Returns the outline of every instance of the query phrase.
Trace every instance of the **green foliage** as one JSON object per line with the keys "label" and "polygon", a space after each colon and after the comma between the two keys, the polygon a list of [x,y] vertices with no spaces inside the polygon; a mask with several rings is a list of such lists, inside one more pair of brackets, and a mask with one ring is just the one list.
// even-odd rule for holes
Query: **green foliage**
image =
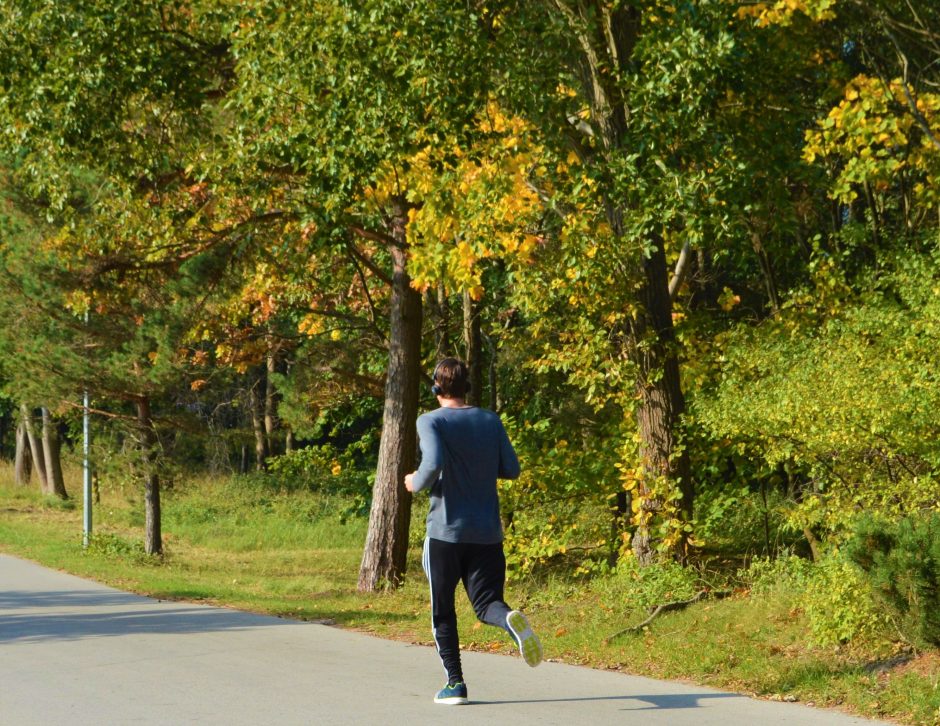
{"label": "green foliage", "polygon": [[940,513],[906,516],[896,521],[889,521],[868,515],[859,520],[845,549],[848,557],[865,572],[875,593],[889,606],[896,617],[901,631],[911,641],[940,645]]}
{"label": "green foliage", "polygon": [[759,467],[785,471],[789,506],[785,516],[793,530],[819,526],[828,531],[843,531],[859,507],[890,514],[936,505],[940,456],[934,412],[940,403],[940,388],[936,384],[940,361],[931,339],[940,326],[940,300],[935,253],[886,259],[883,271],[860,280],[855,293],[824,255],[816,260],[817,289],[794,294],[781,316],[756,327],[742,327],[722,337],[723,368],[714,391],[696,398],[695,416],[712,437],[725,437],[727,452]]}
{"label": "green foliage", "polygon": [[763,595],[775,592],[801,592],[810,578],[813,565],[810,561],[803,558],[791,555],[774,558],[761,558],[753,560],[746,569],[739,571],[738,575],[747,583],[754,594]]}
{"label": "green foliage", "polygon": [[885,626],[885,615],[872,597],[868,581],[863,572],[842,556],[832,555],[817,563],[792,555],[775,559],[758,559],[739,574],[749,586],[755,596],[785,595],[792,597],[795,606],[805,611],[808,618],[813,641],[820,646],[834,645],[870,638]]}
{"label": "green foliage", "polygon": [[627,609],[647,609],[663,604],[691,599],[694,595],[703,589],[703,582],[693,569],[684,567],[673,561],[662,559],[649,566],[641,567],[632,556],[624,556],[611,574],[596,576],[591,586],[600,595],[601,601],[605,607],[621,612]]}
{"label": "green foliage", "polygon": [[143,563],[148,558],[144,550],[143,542],[137,541],[131,541],[113,533],[95,533],[90,537],[85,551],[88,556],[102,556],[112,558],[122,558],[131,560],[137,563]]}
{"label": "green foliage", "polygon": [[863,572],[843,557],[835,556],[824,559],[814,567],[807,583],[803,605],[808,615],[814,640],[822,646],[848,642],[872,636],[877,629],[884,626],[885,620],[884,614],[872,597],[871,587]]}

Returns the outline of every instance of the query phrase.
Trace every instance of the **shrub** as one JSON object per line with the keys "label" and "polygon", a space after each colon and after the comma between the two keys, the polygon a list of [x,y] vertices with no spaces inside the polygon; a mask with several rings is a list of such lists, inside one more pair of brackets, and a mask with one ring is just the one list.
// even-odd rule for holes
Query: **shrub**
{"label": "shrub", "polygon": [[802,591],[812,577],[813,563],[803,558],[793,555],[771,559],[767,558],[755,559],[747,569],[738,573],[750,587],[753,594],[760,595],[780,591],[789,592]]}
{"label": "shrub", "polygon": [[830,645],[848,642],[872,636],[884,622],[885,618],[874,599],[868,582],[863,572],[843,557],[837,555],[828,558],[812,567],[802,603],[809,619],[813,639],[820,645]]}
{"label": "shrub", "polygon": [[905,517],[893,523],[869,516],[858,521],[851,539],[846,546],[846,551],[851,560],[865,571],[875,592],[890,608],[897,617],[902,634],[910,640],[920,640],[935,645],[940,644],[940,514],[935,513],[929,516]]}
{"label": "shrub", "polygon": [[864,573],[843,557],[831,556],[817,563],[792,555],[773,560],[765,559],[755,560],[747,570],[739,573],[749,584],[754,595],[784,595],[804,610],[808,618],[813,639],[818,645],[830,645],[844,643],[872,635],[885,620],[873,598]]}
{"label": "shrub", "polygon": [[613,609],[621,610],[625,608],[647,609],[665,603],[690,599],[703,587],[696,571],[669,560],[663,560],[641,568],[633,556],[627,555],[620,560],[614,572],[607,576],[597,576],[594,585],[599,594],[604,605]]}

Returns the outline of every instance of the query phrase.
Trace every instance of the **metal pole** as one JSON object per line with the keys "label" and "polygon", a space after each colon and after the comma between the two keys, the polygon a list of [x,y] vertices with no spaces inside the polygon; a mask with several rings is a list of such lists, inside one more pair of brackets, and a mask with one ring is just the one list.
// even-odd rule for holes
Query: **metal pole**
{"label": "metal pole", "polygon": [[[92,531],[92,477],[90,457],[90,406],[89,393],[86,388],[83,397],[83,548],[88,548]],[[85,311],[84,321],[87,327],[89,320],[89,312]]]}
{"label": "metal pole", "polygon": [[83,505],[84,509],[83,524],[83,548],[88,547],[92,531],[92,477],[90,457],[90,406],[88,390],[84,392],[83,408]]}

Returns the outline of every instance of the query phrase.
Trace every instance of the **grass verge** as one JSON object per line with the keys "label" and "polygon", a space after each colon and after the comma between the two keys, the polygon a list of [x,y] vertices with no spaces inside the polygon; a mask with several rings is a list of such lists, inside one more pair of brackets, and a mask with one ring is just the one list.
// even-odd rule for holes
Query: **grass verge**
{"label": "grass verge", "polygon": [[[193,600],[305,620],[331,620],[342,626],[414,643],[431,644],[427,587],[420,566],[421,516],[415,516],[406,585],[396,591],[364,596],[355,587],[366,523],[362,518],[346,516],[346,501],[322,493],[273,491],[252,480],[193,479],[164,494],[164,557],[147,558],[140,545],[143,506],[137,493],[105,489],[95,510],[95,538],[87,552],[81,548],[81,510],[72,503],[46,499],[32,490],[13,486],[9,469],[0,469],[0,550],[123,589],[167,599]],[[909,655],[886,640],[822,649],[811,644],[807,617],[800,606],[800,593],[777,591],[757,596],[744,591],[724,600],[700,602],[683,611],[663,615],[638,634],[626,634],[605,645],[606,637],[647,616],[631,579],[613,574],[576,578],[556,569],[509,586],[506,600],[527,611],[551,659],[659,678],[684,680],[773,699],[799,701],[912,724],[940,724],[940,654],[934,651]],[[477,623],[465,598],[458,601],[463,648],[510,653],[510,643],[500,632]]]}

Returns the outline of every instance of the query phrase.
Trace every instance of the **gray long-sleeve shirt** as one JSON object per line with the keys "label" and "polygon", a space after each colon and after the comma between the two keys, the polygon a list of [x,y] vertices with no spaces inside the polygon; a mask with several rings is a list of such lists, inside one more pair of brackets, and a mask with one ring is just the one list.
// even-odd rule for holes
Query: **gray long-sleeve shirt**
{"label": "gray long-sleeve shirt", "polygon": [[498,415],[489,410],[475,407],[457,408],[442,407],[418,417],[417,424],[422,460],[413,478],[413,491],[418,492],[430,486],[430,509],[427,519],[427,536],[443,541],[488,544],[500,543],[503,538],[496,484],[498,478],[515,479],[520,475],[519,462]]}

